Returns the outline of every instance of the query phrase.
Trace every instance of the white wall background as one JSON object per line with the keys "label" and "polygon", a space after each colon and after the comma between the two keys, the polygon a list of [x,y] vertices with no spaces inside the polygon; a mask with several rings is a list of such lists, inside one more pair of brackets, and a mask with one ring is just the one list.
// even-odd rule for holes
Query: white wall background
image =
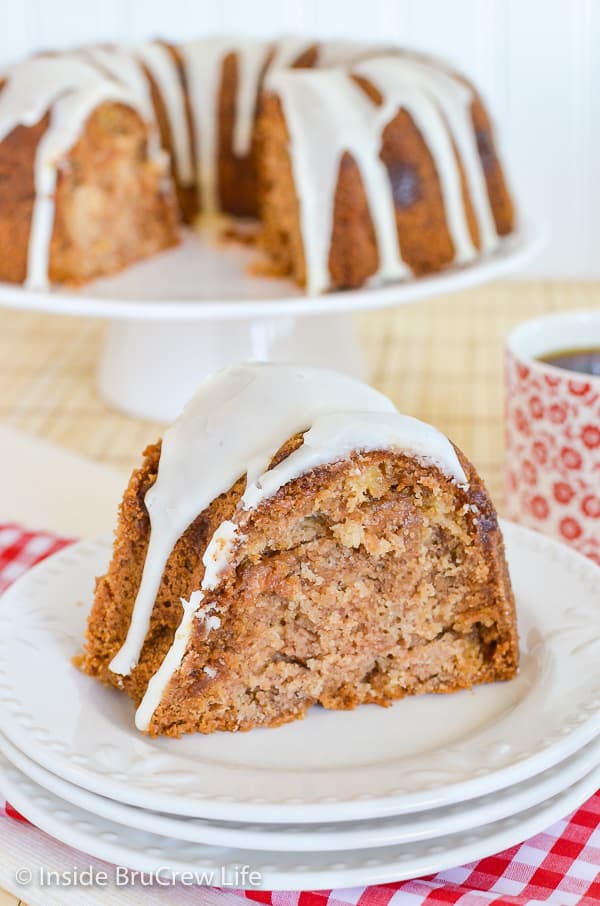
{"label": "white wall background", "polygon": [[529,269],[530,274],[560,277],[600,277],[600,0],[94,0],[0,0],[0,66],[33,50],[101,40],[137,40],[154,36],[173,38],[228,32],[261,35],[301,34],[399,42],[443,55],[476,81],[494,114],[513,187],[523,213],[547,224],[550,236],[544,253]]}

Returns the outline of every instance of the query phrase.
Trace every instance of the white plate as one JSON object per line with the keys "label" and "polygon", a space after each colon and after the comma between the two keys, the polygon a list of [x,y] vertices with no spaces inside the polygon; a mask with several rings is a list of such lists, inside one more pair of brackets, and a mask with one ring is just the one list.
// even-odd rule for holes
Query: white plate
{"label": "white plate", "polygon": [[62,780],[26,757],[0,734],[0,750],[9,761],[31,780],[58,797],[95,815],[135,829],[142,830],[190,842],[276,852],[321,852],[348,849],[361,849],[401,844],[471,830],[525,810],[546,800],[563,791],[600,765],[600,736],[561,763],[534,777],[510,787],[467,802],[407,815],[351,822],[322,824],[252,824],[217,822],[205,819],[181,818],[130,806],[102,797]]}
{"label": "white plate", "polygon": [[81,644],[95,577],[105,569],[109,554],[108,542],[84,542],[52,557],[24,576],[3,597],[0,636],[0,725],[8,739],[29,757],[62,778],[106,797],[157,811],[223,820],[295,822],[336,821],[412,812],[472,798],[515,783],[541,772],[580,748],[600,731],[600,633],[599,629],[600,571],[593,563],[560,544],[531,531],[504,522],[505,539],[518,606],[522,659],[518,678],[446,696],[409,697],[386,709],[365,705],[349,713],[313,708],[306,719],[280,728],[152,740],[134,729],[132,703],[126,696],[78,673],[70,661]]}
{"label": "white plate", "polygon": [[579,806],[595,792],[600,782],[600,767],[594,770],[572,786],[542,804],[478,829],[399,846],[390,846],[358,852],[354,850],[312,853],[280,853],[210,846],[190,843],[138,830],[129,829],[71,805],[40,787],[0,756],[0,783],[11,804],[35,825],[63,842],[95,857],[140,871],[159,874],[163,880],[182,872],[204,873],[203,882],[213,885],[242,887],[244,883],[234,873],[237,866],[248,866],[261,875],[260,886],[266,889],[321,889],[390,882],[426,875],[491,855],[540,832]]}
{"label": "white plate", "polygon": [[492,254],[466,266],[450,268],[440,274],[352,291],[338,292],[309,297],[289,280],[259,277],[248,274],[248,266],[257,256],[256,252],[237,244],[216,244],[189,231],[179,247],[130,267],[120,274],[93,282],[78,290],[54,288],[49,292],[31,291],[20,285],[0,283],[0,305],[28,309],[106,318],[177,321],[307,315],[342,312],[374,307],[392,306],[462,289],[496,278],[520,266],[538,250],[542,241],[540,231],[525,221],[518,231],[503,240]]}

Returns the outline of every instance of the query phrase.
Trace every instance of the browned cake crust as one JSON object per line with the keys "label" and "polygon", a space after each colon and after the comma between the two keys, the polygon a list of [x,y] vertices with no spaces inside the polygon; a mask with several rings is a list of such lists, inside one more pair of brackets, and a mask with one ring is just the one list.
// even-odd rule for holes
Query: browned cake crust
{"label": "browned cake crust", "polygon": [[[47,114],[39,123],[31,127],[17,126],[0,144],[0,280],[19,283],[26,279],[29,232],[34,202],[34,173],[33,164],[38,144],[45,132],[49,121]],[[0,92],[3,86],[0,82]]]}
{"label": "browned cake crust", "polygon": [[471,106],[471,115],[476,131],[479,154],[482,162],[496,227],[499,235],[506,235],[513,231],[515,224],[515,214],[513,201],[507,186],[503,169],[495,146],[492,127],[487,112],[481,100],[478,96]]}
{"label": "browned cake crust", "polygon": [[[354,453],[349,460],[325,466],[294,480],[255,510],[244,511],[239,523],[245,536],[219,586],[205,601],[214,602],[221,624],[207,636],[199,623],[180,669],[175,673],[149,726],[150,734],[176,736],[192,731],[245,730],[258,726],[273,726],[302,717],[315,702],[332,709],[348,709],[369,701],[383,706],[408,694],[452,691],[481,683],[512,678],[518,667],[518,645],[514,604],[497,517],[483,483],[463,456],[458,454],[470,484],[466,492],[438,471],[394,452]],[[133,473],[122,503],[112,559],[107,574],[98,580],[82,665],[84,672],[124,691],[138,704],[170,645],[183,611],[179,600],[200,587],[203,575],[202,556],[211,535],[222,521],[231,517],[246,484],[243,478],[214,502],[188,528],[168,561],[139,663],[129,678],[112,674],[107,666],[124,641],[141,575],[150,529],[143,496],[156,479],[160,444],[146,448],[143,466]],[[280,450],[272,466],[303,442],[298,435]]]}

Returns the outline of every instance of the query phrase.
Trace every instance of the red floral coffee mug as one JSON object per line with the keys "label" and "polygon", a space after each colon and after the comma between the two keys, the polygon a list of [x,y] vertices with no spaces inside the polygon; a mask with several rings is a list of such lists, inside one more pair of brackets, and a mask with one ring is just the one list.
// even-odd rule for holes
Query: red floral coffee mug
{"label": "red floral coffee mug", "polygon": [[600,348],[600,311],[557,314],[539,318],[522,324],[509,335],[506,356],[506,513],[509,518],[554,536],[571,545],[600,564],[600,376],[567,370],[538,360],[567,350]]}

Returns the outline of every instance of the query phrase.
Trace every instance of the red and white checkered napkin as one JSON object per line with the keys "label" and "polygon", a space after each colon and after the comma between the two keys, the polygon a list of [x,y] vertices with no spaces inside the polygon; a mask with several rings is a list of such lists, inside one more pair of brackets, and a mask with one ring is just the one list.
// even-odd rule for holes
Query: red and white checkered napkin
{"label": "red and white checkered napkin", "polygon": [[0,593],[4,590],[23,573],[44,558],[58,551],[71,542],[48,533],[27,531],[17,524],[0,524]]}
{"label": "red and white checkered napkin", "polygon": [[[554,906],[598,906],[600,902],[600,790],[578,810],[528,841],[493,856],[425,878],[369,887],[303,892],[238,891],[248,899],[271,906],[404,906],[531,906],[550,903]],[[0,525],[0,590],[4,589],[22,573],[44,557],[61,549],[70,542],[45,533],[28,532],[17,525]],[[13,819],[24,820],[7,802],[0,812]]]}

